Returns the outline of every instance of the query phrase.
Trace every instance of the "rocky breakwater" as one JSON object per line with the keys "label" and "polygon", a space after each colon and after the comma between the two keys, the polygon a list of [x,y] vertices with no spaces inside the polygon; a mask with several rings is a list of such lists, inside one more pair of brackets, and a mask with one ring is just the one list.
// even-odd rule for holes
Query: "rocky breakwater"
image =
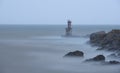
{"label": "rocky breakwater", "polygon": [[112,54],[118,57],[120,57],[120,30],[119,29],[115,29],[107,33],[104,31],[96,32],[91,34],[90,37],[90,43],[94,46],[98,46],[100,47],[96,50],[106,50],[116,52]]}

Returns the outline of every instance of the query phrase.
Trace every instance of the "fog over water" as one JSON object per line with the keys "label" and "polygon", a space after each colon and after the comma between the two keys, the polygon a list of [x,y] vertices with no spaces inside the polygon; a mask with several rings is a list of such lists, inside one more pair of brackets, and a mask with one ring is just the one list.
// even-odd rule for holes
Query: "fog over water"
{"label": "fog over water", "polygon": [[[100,63],[90,62],[92,63],[84,63],[83,61],[87,59],[91,58],[99,54],[104,54],[106,57],[106,61],[113,60],[119,60],[120,62],[120,59],[113,58],[107,57],[108,55],[112,53],[113,52],[100,51],[96,51],[96,48],[98,47],[93,47],[88,44],[89,39],[88,37],[84,37],[84,35],[87,35],[93,32],[103,30],[107,32],[114,28],[115,29],[119,29],[120,27],[120,26],[95,26],[86,25],[82,26],[78,25],[74,26],[73,33],[73,34],[82,36],[78,38],[68,38],[62,37],[60,36],[64,34],[64,28],[67,26],[55,25],[43,25],[31,26],[15,25],[11,26],[7,25],[0,25],[0,73],[120,73],[120,65],[104,65]],[[74,50],[79,50],[83,51],[85,55],[84,58],[64,58],[63,56],[67,53],[71,51],[76,51]]]}

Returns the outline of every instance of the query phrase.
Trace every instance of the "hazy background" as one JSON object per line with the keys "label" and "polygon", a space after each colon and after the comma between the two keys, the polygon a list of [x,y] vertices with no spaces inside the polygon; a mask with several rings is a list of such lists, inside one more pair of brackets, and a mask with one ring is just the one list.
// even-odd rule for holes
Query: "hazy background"
{"label": "hazy background", "polygon": [[0,0],[0,24],[65,24],[67,19],[71,19],[72,20],[74,24],[120,24],[120,0]]}

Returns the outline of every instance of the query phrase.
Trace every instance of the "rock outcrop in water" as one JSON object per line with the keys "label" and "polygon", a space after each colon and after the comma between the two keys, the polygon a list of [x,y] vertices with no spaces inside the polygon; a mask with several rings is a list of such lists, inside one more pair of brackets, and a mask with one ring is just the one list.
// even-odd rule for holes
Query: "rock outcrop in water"
{"label": "rock outcrop in water", "polygon": [[[114,53],[108,56],[115,57],[116,57],[120,58],[120,30],[119,29],[115,29],[107,33],[105,31],[95,32],[97,33],[92,33],[90,36],[90,42],[93,46],[97,46],[100,47],[96,50],[106,50],[114,52]],[[103,63],[112,64],[120,64],[120,62],[118,61],[112,60],[114,61],[110,61],[106,62],[106,61]],[[91,59],[94,60],[94,59],[95,58]]]}
{"label": "rock outcrop in water", "polygon": [[120,62],[115,60],[109,61],[105,61],[105,56],[103,55],[98,55],[90,59],[85,60],[85,62],[99,62],[103,64],[106,64],[111,65],[112,63],[112,65],[116,64],[120,64]]}
{"label": "rock outcrop in water", "polygon": [[107,34],[103,31],[99,31],[101,32],[92,33],[90,36],[90,42],[94,45],[98,45],[96,46],[100,45],[100,44],[106,35]]}
{"label": "rock outcrop in water", "polygon": [[[116,52],[112,54],[109,56],[119,57],[120,59],[120,30],[119,29],[115,29],[107,33],[105,31],[95,32],[97,33],[92,33],[90,36],[90,44],[92,44],[94,46],[98,46],[99,48],[99,50],[106,50]],[[120,62],[115,60],[105,61],[105,56],[103,55],[98,55],[94,57],[89,59],[85,60],[85,62],[92,62],[90,61],[99,62],[105,64],[120,64]],[[76,51],[67,53],[65,56],[66,57],[83,57],[84,55],[85,54],[81,51],[77,51],[79,50]]]}
{"label": "rock outcrop in water", "polygon": [[81,51],[76,50],[76,51],[71,52],[67,53],[64,57],[83,57],[84,55],[85,54]]}
{"label": "rock outcrop in water", "polygon": [[90,43],[93,45],[101,47],[99,49],[99,50],[106,49],[104,50],[115,51],[119,51],[120,54],[120,30],[118,29],[116,29],[111,31],[107,33],[104,32],[104,31],[93,33],[90,35]]}
{"label": "rock outcrop in water", "polygon": [[86,60],[87,61],[105,61],[105,56],[103,55],[98,55],[90,59]]}
{"label": "rock outcrop in water", "polygon": [[112,60],[114,61],[110,61],[107,63],[112,64],[120,64],[120,62],[118,61]]}

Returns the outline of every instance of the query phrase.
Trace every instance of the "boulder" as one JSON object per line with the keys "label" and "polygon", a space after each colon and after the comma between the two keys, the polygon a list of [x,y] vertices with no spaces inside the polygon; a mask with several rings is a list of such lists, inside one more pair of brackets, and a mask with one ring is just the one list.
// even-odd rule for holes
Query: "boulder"
{"label": "boulder", "polygon": [[105,31],[99,31],[101,32],[92,33],[90,36],[90,42],[96,44],[96,45],[100,44],[102,40],[103,40],[106,35]]}
{"label": "boulder", "polygon": [[103,55],[97,55],[96,57],[86,60],[87,61],[105,61],[105,56]]}
{"label": "boulder", "polygon": [[105,57],[102,55],[98,55],[92,59],[95,61],[101,61],[105,60]]}
{"label": "boulder", "polygon": [[70,52],[65,55],[65,57],[83,57],[84,55],[85,54],[81,51],[75,50],[77,51]]}

